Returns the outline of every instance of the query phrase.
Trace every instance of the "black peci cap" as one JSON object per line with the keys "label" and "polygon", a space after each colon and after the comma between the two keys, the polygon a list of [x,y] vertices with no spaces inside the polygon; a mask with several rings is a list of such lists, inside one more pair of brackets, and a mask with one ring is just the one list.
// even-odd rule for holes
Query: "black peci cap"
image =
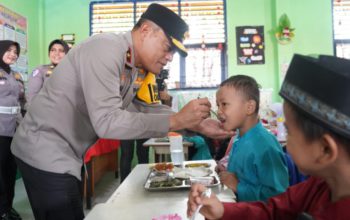
{"label": "black peci cap", "polygon": [[282,97],[298,107],[308,115],[336,133],[348,138],[350,138],[350,60],[330,56],[320,55],[318,59],[300,55],[294,55],[279,93]]}
{"label": "black peci cap", "polygon": [[172,44],[180,54],[182,56],[187,56],[187,51],[185,47],[182,43],[188,31],[188,26],[183,19],[174,12],[166,7],[159,4],[153,3],[147,9],[141,16],[141,18],[149,20],[153,22],[163,29],[166,35],[169,37]]}

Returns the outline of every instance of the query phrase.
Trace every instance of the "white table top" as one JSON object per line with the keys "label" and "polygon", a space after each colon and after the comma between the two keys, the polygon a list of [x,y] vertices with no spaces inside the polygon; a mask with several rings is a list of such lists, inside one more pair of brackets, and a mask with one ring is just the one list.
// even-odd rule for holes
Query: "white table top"
{"label": "white table top", "polygon": [[[106,203],[96,205],[85,218],[88,220],[105,220],[114,219],[133,220],[137,219],[150,220],[161,215],[174,214],[176,213],[181,216],[183,220],[187,219],[186,215],[188,195],[189,190],[166,191],[156,192],[149,192],[143,188],[149,173],[149,164],[142,164],[136,166],[130,174],[112,195]],[[221,201],[234,202],[234,193],[229,189],[220,185],[211,189],[218,195],[218,196]],[[215,160],[201,161],[202,162],[209,162],[213,164],[212,166],[213,170],[215,165]],[[203,216],[198,216],[198,219],[204,219]]]}

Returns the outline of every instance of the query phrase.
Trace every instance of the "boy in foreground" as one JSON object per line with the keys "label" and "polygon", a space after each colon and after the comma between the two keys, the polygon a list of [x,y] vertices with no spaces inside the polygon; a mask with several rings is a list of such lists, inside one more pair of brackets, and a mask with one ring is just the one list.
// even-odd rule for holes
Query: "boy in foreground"
{"label": "boy in foreground", "polygon": [[306,215],[311,219],[350,219],[349,207],[350,203],[350,107],[349,103],[350,93],[350,61],[330,56],[321,56],[317,59],[299,55],[295,55],[292,61],[281,89],[280,94],[284,99],[285,124],[288,132],[287,143],[287,149],[295,162],[302,172],[311,176],[306,181],[288,188],[287,192],[269,199],[268,203],[259,202],[249,203],[221,203],[214,194],[209,198],[200,198],[201,193],[206,189],[201,185],[194,185],[189,195],[187,215],[191,216],[199,204],[204,204],[200,212],[208,219],[296,219]]}

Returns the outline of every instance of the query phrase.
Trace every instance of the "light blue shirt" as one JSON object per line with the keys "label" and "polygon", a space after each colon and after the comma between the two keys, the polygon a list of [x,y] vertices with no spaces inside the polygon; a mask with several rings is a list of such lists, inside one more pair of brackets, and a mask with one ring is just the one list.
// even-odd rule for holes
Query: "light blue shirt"
{"label": "light blue shirt", "polygon": [[286,165],[282,148],[274,135],[267,131],[259,121],[256,125],[249,130],[242,136],[238,134],[233,144],[230,154],[228,166],[228,171],[235,174],[239,181],[236,194],[237,194],[238,201],[266,201],[268,198],[284,192],[288,186],[289,179],[287,166]]}

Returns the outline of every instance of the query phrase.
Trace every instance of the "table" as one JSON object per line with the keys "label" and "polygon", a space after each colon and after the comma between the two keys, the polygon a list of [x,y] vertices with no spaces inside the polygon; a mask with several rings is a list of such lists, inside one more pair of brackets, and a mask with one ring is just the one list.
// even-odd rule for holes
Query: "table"
{"label": "table", "polygon": [[[169,141],[165,142],[166,141],[160,142],[156,140],[159,138],[149,138],[145,143],[144,141],[143,146],[148,147],[152,147],[154,150],[154,155],[155,161],[156,163],[161,162],[171,162],[166,160],[166,155],[170,155],[170,143]],[[185,160],[188,160],[188,147],[193,146],[193,143],[185,141],[183,141],[183,149],[185,157]]]}
{"label": "table", "polygon": [[[94,207],[86,217],[86,220],[109,220],[121,219],[126,220],[145,219],[150,220],[154,217],[167,214],[174,214],[176,213],[181,216],[183,220],[187,219],[186,214],[189,189],[172,191],[150,192],[144,189],[145,182],[149,173],[149,164],[140,164],[135,167],[129,175],[112,195],[106,203],[99,204]],[[230,202],[234,202],[235,198],[233,192],[229,189],[220,185],[212,188],[212,189],[218,196],[221,201]],[[208,162],[212,164],[212,169],[214,169],[216,163],[213,159],[199,162]],[[198,219],[204,219],[203,216],[198,216]]]}

